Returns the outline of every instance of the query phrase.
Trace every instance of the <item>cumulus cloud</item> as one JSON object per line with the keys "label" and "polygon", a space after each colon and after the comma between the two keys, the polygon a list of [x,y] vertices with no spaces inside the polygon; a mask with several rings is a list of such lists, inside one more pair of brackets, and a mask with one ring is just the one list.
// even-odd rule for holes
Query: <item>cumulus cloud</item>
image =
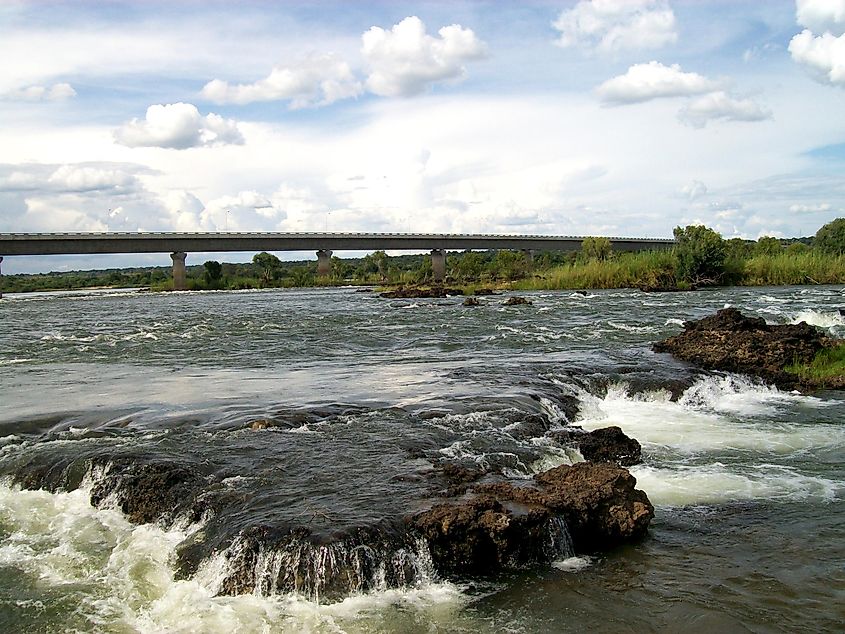
{"label": "cumulus cloud", "polygon": [[681,109],[678,116],[682,122],[693,127],[700,128],[706,126],[708,122],[715,120],[755,122],[771,118],[771,112],[750,98],[736,98],[722,91],[718,91],[703,96],[694,100]]}
{"label": "cumulus cloud", "polygon": [[9,100],[35,102],[44,101],[62,101],[75,97],[77,93],[69,83],[56,83],[51,86],[33,85],[10,91],[0,95],[2,99]]}
{"label": "cumulus cloud", "polygon": [[800,25],[815,32],[829,32],[835,34],[842,34],[845,30],[845,0],[796,0],[796,18]]}
{"label": "cumulus cloud", "polygon": [[423,92],[436,82],[447,80],[458,80],[466,75],[465,63],[485,57],[487,48],[472,30],[456,24],[443,27],[438,31],[439,37],[428,35],[424,24],[416,15],[404,19],[389,30],[374,26],[362,35],[362,54],[369,70],[366,85],[368,90],[382,96],[410,96]]}
{"label": "cumulus cloud", "polygon": [[119,165],[105,164],[68,164],[60,165],[28,164],[15,166],[7,170],[0,167],[0,191],[55,194],[105,192],[114,193],[132,191],[138,187],[138,180],[134,172],[134,168],[130,169]]}
{"label": "cumulus cloud", "polygon": [[244,143],[243,137],[236,122],[212,113],[203,117],[194,105],[182,102],[173,104],[153,105],[147,108],[145,119],[133,119],[114,132],[115,141],[129,147],[156,147],[176,149],[182,149]]}
{"label": "cumulus cloud", "polygon": [[675,16],[667,0],[582,0],[571,9],[563,11],[553,25],[561,34],[555,43],[562,47],[576,47],[607,54],[623,50],[655,49],[677,41],[676,23]]}
{"label": "cumulus cloud", "polygon": [[202,227],[207,229],[236,231],[249,230],[277,230],[288,215],[284,210],[278,207],[267,197],[254,190],[244,190],[233,196],[223,196],[210,201],[199,215],[199,219]]}
{"label": "cumulus cloud", "polygon": [[795,213],[814,213],[827,212],[831,210],[831,205],[826,203],[812,205],[804,204],[794,204],[789,207],[789,211]]}
{"label": "cumulus cloud", "polygon": [[215,79],[207,83],[202,90],[202,96],[218,104],[231,103],[242,104],[263,101],[290,100],[290,107],[294,109],[306,107],[327,105],[338,100],[358,96],[362,91],[362,87],[347,63],[330,55],[311,56],[292,66],[276,66],[266,78],[253,83],[231,85],[224,81]]}
{"label": "cumulus cloud", "polygon": [[681,187],[677,192],[690,200],[695,200],[702,197],[707,194],[708,190],[707,186],[702,182],[698,180],[695,180]]}
{"label": "cumulus cloud", "polygon": [[698,95],[719,89],[719,83],[694,72],[683,72],[678,64],[667,66],[655,61],[643,64],[636,64],[630,67],[626,73],[609,79],[598,87],[597,93],[604,103],[615,104],[628,104],[642,102],[658,98]]}
{"label": "cumulus cloud", "polygon": [[811,31],[806,29],[800,33],[794,36],[789,45],[789,51],[794,61],[809,67],[820,81],[845,87],[845,35],[836,36],[828,32],[816,37]]}

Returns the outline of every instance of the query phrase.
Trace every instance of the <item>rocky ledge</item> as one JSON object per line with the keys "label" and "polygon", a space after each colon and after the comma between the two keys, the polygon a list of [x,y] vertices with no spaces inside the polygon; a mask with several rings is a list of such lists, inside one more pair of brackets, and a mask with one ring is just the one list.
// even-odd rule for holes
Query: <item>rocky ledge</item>
{"label": "rocky ledge", "polygon": [[446,574],[467,575],[547,559],[550,527],[562,520],[565,524],[575,552],[592,552],[606,550],[643,536],[655,512],[644,491],[635,489],[636,479],[625,469],[613,464],[583,462],[571,466],[563,465],[537,475],[529,485],[503,481],[476,485],[470,498],[439,504],[408,519],[411,526],[422,534],[428,542],[435,567]]}
{"label": "rocky ledge", "polygon": [[464,295],[463,289],[449,288],[439,286],[435,286],[430,288],[401,288],[389,291],[382,292],[379,296],[383,298],[394,299],[436,298],[444,298],[449,296]]}
{"label": "rocky ledge", "polygon": [[787,372],[786,368],[795,363],[810,363],[820,351],[842,343],[828,337],[820,330],[803,322],[792,325],[769,325],[762,318],[745,316],[736,308],[725,308],[712,315],[699,320],[684,322],[684,332],[652,345],[655,352],[668,352],[680,359],[707,369],[735,372],[754,375],[785,389],[803,388],[812,389],[820,386],[799,380],[797,375]]}

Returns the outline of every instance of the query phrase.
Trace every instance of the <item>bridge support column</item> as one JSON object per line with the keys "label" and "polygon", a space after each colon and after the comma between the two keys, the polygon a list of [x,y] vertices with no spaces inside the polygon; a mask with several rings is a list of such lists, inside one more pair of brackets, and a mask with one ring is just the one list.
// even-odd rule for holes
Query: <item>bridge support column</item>
{"label": "bridge support column", "polygon": [[186,266],[185,264],[187,253],[183,252],[176,252],[171,253],[173,282],[173,290],[181,291],[187,289],[186,276]]}
{"label": "bridge support column", "polygon": [[531,249],[521,249],[524,256],[526,267],[526,271],[530,273],[534,268],[534,251]]}
{"label": "bridge support column", "polygon": [[444,282],[446,275],[446,252],[442,249],[433,249],[431,252],[433,278],[435,282]]}
{"label": "bridge support column", "polygon": [[[2,299],[2,272],[0,269],[0,299]],[[3,258],[4,257],[0,256],[0,264],[2,264]]]}
{"label": "bridge support column", "polygon": [[331,275],[331,264],[332,250],[323,249],[317,251],[318,262],[317,267],[317,275],[320,277],[326,277]]}

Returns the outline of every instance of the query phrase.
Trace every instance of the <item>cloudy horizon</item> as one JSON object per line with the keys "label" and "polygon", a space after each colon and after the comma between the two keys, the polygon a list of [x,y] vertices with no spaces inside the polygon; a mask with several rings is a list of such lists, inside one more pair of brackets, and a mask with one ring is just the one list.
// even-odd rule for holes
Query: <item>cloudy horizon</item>
{"label": "cloudy horizon", "polygon": [[[0,6],[0,56],[13,62],[0,70],[0,232],[129,231],[342,231],[545,234],[669,237],[676,225],[703,223],[728,237],[806,236],[845,212],[845,116],[845,59],[845,0],[776,0],[764,3],[680,0],[604,0],[505,2],[254,2],[8,2]],[[82,258],[6,258],[3,273],[168,263],[167,255]]]}

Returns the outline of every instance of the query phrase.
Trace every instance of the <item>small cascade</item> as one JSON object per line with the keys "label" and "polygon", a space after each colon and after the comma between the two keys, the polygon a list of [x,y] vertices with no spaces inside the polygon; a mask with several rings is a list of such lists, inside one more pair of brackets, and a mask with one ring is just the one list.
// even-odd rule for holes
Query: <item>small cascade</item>
{"label": "small cascade", "polygon": [[217,579],[218,584],[212,591],[225,594],[240,594],[248,592],[262,596],[277,595],[293,593],[318,602],[335,602],[353,594],[391,589],[419,587],[433,581],[436,575],[427,543],[423,538],[397,534],[394,541],[382,537],[368,542],[365,534],[326,544],[314,544],[306,535],[297,533],[289,536],[274,544],[258,540],[252,535],[239,535],[222,556],[226,561],[224,572]]}

